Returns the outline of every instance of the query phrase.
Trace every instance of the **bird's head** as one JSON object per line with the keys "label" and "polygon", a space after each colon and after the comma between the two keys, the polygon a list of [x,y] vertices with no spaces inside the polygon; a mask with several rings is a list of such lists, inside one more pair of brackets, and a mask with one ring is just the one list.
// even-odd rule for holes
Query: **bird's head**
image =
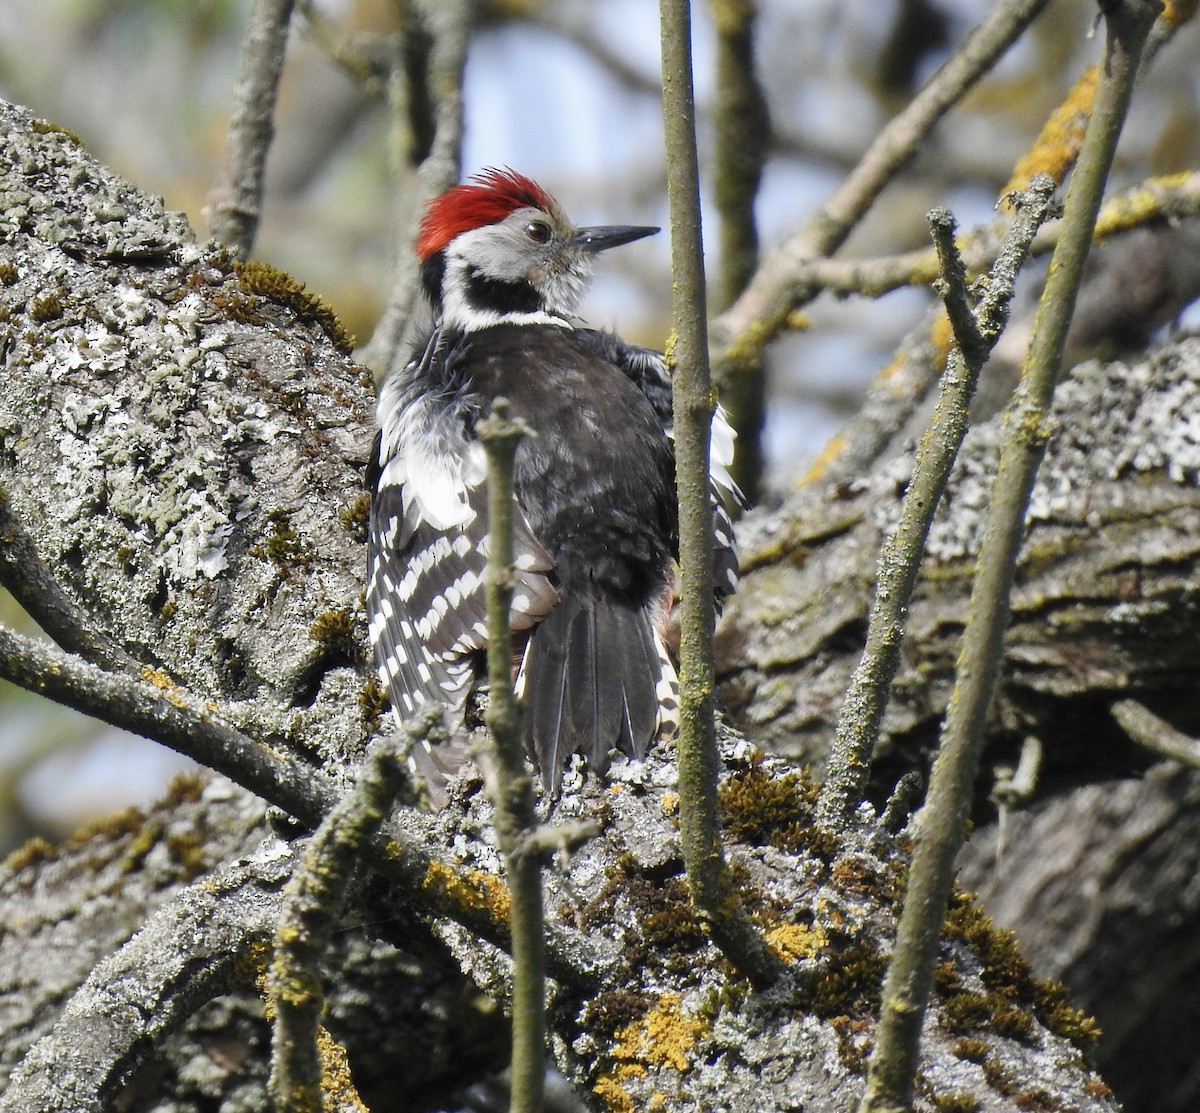
{"label": "bird's head", "polygon": [[422,220],[417,248],[425,291],[443,320],[468,330],[500,323],[560,323],[574,312],[590,278],[596,253],[656,233],[659,228],[632,226],[575,227],[552,196],[527,177],[510,170],[487,169],[431,201]]}

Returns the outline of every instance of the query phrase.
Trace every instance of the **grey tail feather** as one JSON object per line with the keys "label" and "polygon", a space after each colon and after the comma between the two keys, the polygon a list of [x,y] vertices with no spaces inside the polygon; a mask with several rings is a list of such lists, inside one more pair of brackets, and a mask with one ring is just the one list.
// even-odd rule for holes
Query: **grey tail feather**
{"label": "grey tail feather", "polygon": [[649,609],[636,609],[609,601],[567,597],[535,628],[525,654],[523,688],[526,701],[525,733],[526,747],[552,797],[558,796],[562,774],[574,752],[582,752],[597,771],[605,769],[612,748],[642,758],[660,727],[659,695],[665,660]]}
{"label": "grey tail feather", "polygon": [[437,812],[444,808],[449,798],[449,782],[467,771],[473,761],[466,728],[461,727],[446,741],[433,745],[423,739],[417,741],[408,756],[409,763],[425,788],[430,807]]}

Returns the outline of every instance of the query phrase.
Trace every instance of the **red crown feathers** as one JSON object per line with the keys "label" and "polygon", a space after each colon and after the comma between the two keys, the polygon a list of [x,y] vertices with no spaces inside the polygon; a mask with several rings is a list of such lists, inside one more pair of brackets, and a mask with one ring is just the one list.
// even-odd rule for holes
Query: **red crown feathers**
{"label": "red crown feathers", "polygon": [[488,168],[473,176],[465,183],[456,186],[429,202],[421,223],[416,251],[422,262],[443,249],[462,232],[500,222],[515,210],[526,207],[548,210],[557,207],[555,199],[530,179],[508,168],[502,170]]}

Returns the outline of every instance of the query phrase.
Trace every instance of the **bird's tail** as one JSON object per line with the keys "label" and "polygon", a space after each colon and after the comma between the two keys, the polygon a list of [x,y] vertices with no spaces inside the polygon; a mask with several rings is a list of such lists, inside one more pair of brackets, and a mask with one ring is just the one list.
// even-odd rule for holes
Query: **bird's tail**
{"label": "bird's tail", "polygon": [[657,625],[657,606],[636,609],[613,601],[567,597],[545,617],[532,633],[517,682],[526,702],[525,743],[551,796],[557,796],[563,772],[573,752],[582,752],[596,770],[604,770],[613,747],[640,759],[654,740],[674,734],[678,720],[678,680]]}

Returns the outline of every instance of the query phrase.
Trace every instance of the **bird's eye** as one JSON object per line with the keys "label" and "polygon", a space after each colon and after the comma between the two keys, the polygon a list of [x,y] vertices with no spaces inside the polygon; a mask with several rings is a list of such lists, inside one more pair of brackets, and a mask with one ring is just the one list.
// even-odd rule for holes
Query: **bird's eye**
{"label": "bird's eye", "polygon": [[547,223],[540,221],[534,221],[526,225],[524,230],[529,239],[538,244],[545,244],[551,239],[552,231],[550,227]]}

